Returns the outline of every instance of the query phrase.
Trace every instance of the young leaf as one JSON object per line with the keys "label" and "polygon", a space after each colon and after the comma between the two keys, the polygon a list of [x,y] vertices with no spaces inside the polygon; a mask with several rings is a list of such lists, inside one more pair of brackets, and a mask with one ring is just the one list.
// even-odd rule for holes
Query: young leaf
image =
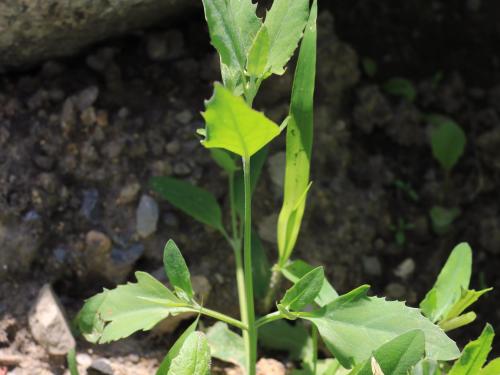
{"label": "young leaf", "polygon": [[70,375],[79,375],[77,364],[76,357],[75,349],[73,348],[68,352],[67,357],[68,368],[70,372]]}
{"label": "young leaf", "polygon": [[239,335],[229,329],[226,323],[218,322],[207,330],[207,338],[214,358],[240,366],[241,368],[245,368],[245,348],[243,338]]}
{"label": "young leaf", "polygon": [[445,116],[433,114],[427,117],[428,121],[435,126],[431,133],[431,142],[432,152],[434,156],[444,170],[450,172],[464,152],[466,143],[466,135],[460,126],[453,120]]}
{"label": "young leaf", "polygon": [[292,360],[300,360],[307,349],[309,334],[304,325],[299,324],[293,325],[286,321],[280,320],[259,327],[258,331],[259,343],[264,347],[271,350],[286,351]]}
{"label": "young leaf", "polygon": [[[268,64],[268,70],[276,74],[283,74],[285,66],[291,57],[298,44],[307,21],[309,10],[309,0],[274,0],[272,7],[267,15],[264,23],[268,30],[270,41],[270,48]],[[312,58],[313,54],[308,57]]]}
{"label": "young leaf", "polygon": [[404,98],[410,102],[412,102],[416,99],[417,93],[413,83],[404,78],[396,77],[387,81],[383,87],[386,92],[390,94],[395,96],[399,96]]}
{"label": "young leaf", "polygon": [[194,295],[190,277],[190,273],[185,261],[179,249],[173,240],[169,240],[164,249],[163,261],[166,274],[170,282],[174,288],[179,289],[184,292],[189,299],[193,299]]}
{"label": "young leaf", "polygon": [[455,343],[439,328],[422,315],[418,309],[410,308],[400,301],[389,302],[384,299],[366,296],[368,287],[364,286],[338,298],[323,308],[309,315],[302,316],[316,325],[327,347],[335,356],[344,367],[349,368],[356,364],[369,358],[373,351],[388,341],[410,330],[418,329],[424,331],[426,352],[429,358],[441,360],[451,360],[458,357],[459,351]]}
{"label": "young leaf", "polygon": [[312,303],[318,294],[324,282],[324,271],[323,267],[317,267],[298,280],[291,288],[287,290],[284,296],[280,302],[281,305],[286,308],[291,310],[300,311],[309,304]]}
{"label": "young leaf", "polygon": [[247,67],[246,67],[248,74],[254,77],[259,77],[263,76],[266,71],[267,64],[269,56],[270,42],[269,35],[266,26],[262,25],[254,40],[252,45],[249,51],[247,63]]}
{"label": "young leaf", "polygon": [[456,207],[450,208],[439,206],[433,206],[430,211],[430,215],[433,229],[436,234],[441,235],[447,233],[450,229],[453,222],[460,216],[461,212],[460,208]]}
{"label": "young leaf", "polygon": [[[425,343],[425,337],[423,332],[419,330],[412,330],[401,335],[384,344],[373,353],[372,360],[375,359],[380,368],[383,373],[393,375],[406,375],[411,368],[420,361],[424,355]],[[372,365],[368,359],[364,364],[359,367],[359,370],[352,371],[349,375],[372,375]]]}
{"label": "young leaf", "polygon": [[461,243],[454,248],[446,263],[441,271],[433,288],[429,291],[420,305],[422,312],[434,322],[439,320],[448,313],[448,312],[460,298],[463,290],[468,290],[471,275],[472,259],[472,251],[470,247],[467,243]]}
{"label": "young leaf", "polygon": [[199,318],[197,318],[183,333],[176,341],[170,349],[160,365],[159,369],[157,370],[156,375],[167,375],[170,368],[172,361],[179,353],[184,343],[189,335],[195,331],[198,324]]}
{"label": "young leaf", "polygon": [[239,168],[239,167],[236,162],[231,155],[231,154],[224,150],[218,149],[211,149],[210,151],[211,155],[215,162],[229,174],[232,173],[236,172]]}
{"label": "young leaf", "polygon": [[262,148],[280,133],[280,127],[267,118],[264,114],[254,110],[246,104],[243,98],[235,96],[228,90],[221,85],[216,83],[215,86],[215,92],[212,98],[206,102],[206,111],[202,113],[206,123],[205,138],[201,143],[208,148],[222,148],[235,153],[247,159]]}
{"label": "young leaf", "polygon": [[444,319],[445,320],[452,319],[459,316],[466,309],[474,303],[483,295],[488,292],[494,289],[492,288],[487,288],[479,291],[473,290],[468,290],[462,294],[461,298],[454,304],[448,312]]}
{"label": "young leaf", "polygon": [[265,297],[269,288],[271,276],[270,264],[265,250],[259,237],[256,231],[254,229],[252,232],[252,264],[254,287],[254,295],[256,299],[261,299]]}
{"label": "young leaf", "polygon": [[209,28],[210,37],[212,43],[219,53],[221,60],[221,70],[223,74],[224,82],[228,79],[233,82],[233,86],[242,74],[244,70],[248,51],[260,27],[262,22],[256,15],[256,5],[250,0],[203,0],[206,20]]}
{"label": "young leaf", "polygon": [[[136,272],[137,283],[129,283],[125,285],[121,285],[114,289],[105,291],[87,302],[79,315],[85,320],[83,326],[87,332],[92,332],[99,343],[106,343],[127,337],[138,330],[150,330],[160,321],[169,316],[188,311],[185,307],[185,302],[179,299],[166,287],[147,273],[141,272]],[[97,331],[89,327],[89,323],[100,328]],[[95,313],[92,318],[89,313]],[[80,328],[83,325],[80,320]]]}
{"label": "young leaf", "polygon": [[209,375],[210,373],[211,360],[210,349],[207,339],[202,332],[195,331],[190,334],[183,343],[178,355],[172,360],[170,368],[167,374],[170,375]]}
{"label": "young leaf", "polygon": [[[317,9],[317,2],[314,1],[300,49],[293,86],[290,110],[290,117],[287,128],[286,151],[286,164],[284,188],[284,199],[278,222],[277,232],[279,256],[279,263],[282,267],[289,258],[297,240],[305,207],[307,193],[310,186],[309,178],[313,136],[313,105],[316,69],[316,55],[317,33],[316,29]],[[296,1],[297,5],[302,1]]]}
{"label": "young leaf", "polygon": [[496,375],[500,374],[500,358],[495,358],[497,359],[492,360],[488,365],[483,368],[479,374],[480,375]]}
{"label": "young leaf", "polygon": [[102,335],[104,329],[105,323],[100,316],[99,311],[106,298],[109,291],[105,290],[104,291],[86,300],[84,305],[75,319],[78,328],[86,340],[94,344],[98,342]]}
{"label": "young leaf", "polygon": [[205,190],[183,181],[169,177],[153,177],[150,182],[151,187],[165,199],[174,206],[202,223],[217,229],[223,232],[222,216],[221,209],[214,196]]}
{"label": "young leaf", "polygon": [[479,373],[486,360],[491,349],[491,345],[494,337],[494,331],[491,325],[487,324],[484,329],[481,335],[478,339],[467,344],[458,360],[454,364],[448,375],[474,375]]}
{"label": "young leaf", "polygon": [[[314,269],[314,267],[301,260],[297,260],[292,262],[285,267],[281,269],[282,274],[291,282],[296,283],[309,272]],[[324,278],[322,284],[321,288],[316,298],[315,297],[315,302],[321,307],[326,305],[331,302],[338,297],[338,294],[326,278]]]}

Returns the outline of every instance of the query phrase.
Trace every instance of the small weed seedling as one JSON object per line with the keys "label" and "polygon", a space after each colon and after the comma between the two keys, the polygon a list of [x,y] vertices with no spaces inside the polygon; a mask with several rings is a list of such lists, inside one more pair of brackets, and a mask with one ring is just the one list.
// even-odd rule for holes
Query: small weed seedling
{"label": "small weed seedling", "polygon": [[[211,150],[213,158],[225,171],[228,177],[229,223],[227,230],[219,203],[211,193],[182,181],[166,177],[152,179],[152,187],[172,204],[202,223],[216,229],[227,241],[234,253],[240,317],[234,318],[208,308],[195,296],[186,262],[174,241],[169,240],[164,249],[164,267],[170,283],[169,288],[145,272],[135,273],[137,281],[106,290],[87,300],[77,318],[77,326],[88,341],[102,344],[125,338],[138,331],[148,331],[164,319],[186,312],[197,313],[198,317],[171,347],[157,372],[158,375],[208,375],[212,357],[239,365],[247,375],[255,375],[258,344],[280,350],[287,350],[300,367],[294,374],[368,374],[405,375],[414,368],[442,367],[460,356],[460,350],[444,332],[469,323],[476,315],[462,312],[486,291],[469,290],[471,251],[465,243],[455,249],[433,288],[418,309],[407,307],[404,303],[368,296],[369,285],[363,285],[341,296],[325,278],[323,267],[313,267],[300,260],[290,260],[298,235],[311,183],[309,179],[313,129],[313,99],[315,78],[317,1],[304,0],[275,0],[264,21],[257,17],[255,4],[248,0],[203,0],[211,39],[220,56],[223,83],[216,83],[203,115],[206,127],[198,132],[204,137],[201,144]],[[286,130],[286,167],[283,204],[277,225],[278,259],[273,267],[266,266],[264,252],[252,225],[252,193],[265,157],[265,145]],[[287,63],[301,40],[301,44],[295,72],[289,115],[282,124],[278,125],[251,107],[262,81],[273,74],[283,74]],[[271,300],[282,275],[294,285],[268,310],[256,316],[255,297]],[[478,357],[466,352],[451,369],[451,375],[467,373],[459,370]],[[219,320],[205,334],[197,330],[200,315]],[[334,358],[318,360],[319,338]],[[490,340],[492,329],[488,327],[483,340]],[[499,364],[494,360],[484,371]],[[476,351],[477,345],[472,345],[465,350]],[[417,374],[434,375],[423,370]],[[299,321],[292,325],[286,321]]]}

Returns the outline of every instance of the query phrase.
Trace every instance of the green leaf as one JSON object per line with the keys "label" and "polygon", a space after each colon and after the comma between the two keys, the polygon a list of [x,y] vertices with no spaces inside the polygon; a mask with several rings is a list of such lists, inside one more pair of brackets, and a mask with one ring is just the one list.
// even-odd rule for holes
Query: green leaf
{"label": "green leaf", "polygon": [[466,345],[459,359],[454,364],[448,375],[475,375],[479,373],[486,360],[491,349],[491,345],[494,337],[494,331],[491,325],[487,324],[484,329],[480,337]]}
{"label": "green leaf", "polygon": [[[316,71],[316,55],[317,33],[316,29],[317,9],[317,2],[315,1],[312,6],[309,19],[301,46],[293,85],[289,119],[287,127],[286,144],[286,164],[284,188],[284,199],[278,222],[277,232],[279,256],[279,263],[282,267],[289,258],[297,241],[305,208],[307,193],[310,186],[309,177],[313,138],[313,107]],[[302,1],[296,1],[297,5]]]}
{"label": "green leaf", "polygon": [[187,311],[185,302],[179,299],[166,287],[147,273],[141,272],[135,272],[138,283],[129,283],[125,285],[121,285],[112,290],[107,290],[86,302],[85,306],[80,313],[80,327],[84,327],[84,332],[89,332],[93,334],[93,338],[100,343],[106,343],[127,337],[133,333],[140,330],[146,331],[151,329],[160,321],[172,315]]}
{"label": "green leaf", "polygon": [[79,375],[78,369],[77,366],[76,356],[75,349],[73,348],[68,352],[67,357],[68,368],[69,370],[71,375]]}
{"label": "green leaf", "polygon": [[[424,355],[425,343],[425,336],[423,332],[419,330],[412,330],[401,335],[384,344],[372,354],[380,366],[384,374],[399,375],[406,375],[411,368],[420,361]],[[369,359],[359,369],[353,371],[348,375],[372,375],[372,367]]]}
{"label": "green leaf", "polygon": [[441,375],[441,370],[437,361],[428,359],[424,359],[417,363],[417,365],[412,369],[411,374],[414,375]]}
{"label": "green leaf", "polygon": [[388,93],[395,96],[399,96],[404,98],[410,102],[412,102],[416,99],[417,93],[413,83],[404,78],[396,77],[389,80],[384,84],[383,89]]}
{"label": "green leaf", "polygon": [[447,233],[450,229],[453,222],[460,216],[461,212],[460,208],[456,207],[450,209],[440,206],[433,206],[430,211],[430,215],[433,229],[436,234],[441,235]]}
{"label": "green leaf", "polygon": [[164,249],[163,261],[166,274],[170,282],[175,289],[180,289],[187,296],[189,300],[194,297],[194,293],[191,282],[189,270],[183,257],[179,249],[173,240],[169,240]]}
{"label": "green leaf", "polygon": [[241,368],[245,368],[245,345],[242,337],[229,329],[227,324],[222,322],[217,322],[207,330],[207,338],[214,358],[240,366]]}
{"label": "green leaf", "polygon": [[362,65],[364,73],[370,78],[372,78],[377,74],[377,70],[378,70],[377,64],[372,58],[366,57],[362,59]]}
{"label": "green leaf", "polygon": [[211,362],[210,348],[206,336],[201,332],[195,331],[190,334],[183,343],[178,355],[172,360],[170,368],[167,374],[170,375],[209,375]]}
{"label": "green leaf", "polygon": [[450,172],[464,152],[466,143],[466,135],[460,126],[454,121],[452,119],[445,116],[435,114],[427,116],[428,121],[434,126],[431,132],[431,144],[433,156],[440,164],[443,169]]}
{"label": "green leaf", "polygon": [[270,265],[266,252],[258,235],[256,231],[252,229],[252,264],[254,288],[254,295],[256,299],[260,299],[264,298],[267,294],[269,288],[271,276],[271,272]]}
{"label": "green leaf", "polygon": [[479,374],[480,375],[496,375],[500,374],[500,358],[495,358],[497,359],[492,360],[487,366],[483,368]]}
{"label": "green leaf", "polygon": [[344,367],[348,368],[371,357],[373,351],[390,340],[410,330],[418,329],[424,331],[426,352],[429,358],[441,360],[451,360],[458,357],[459,353],[457,346],[439,327],[435,325],[422,315],[418,309],[407,307],[404,303],[397,301],[390,302],[380,298],[366,296],[368,287],[364,286],[338,298],[323,308],[310,314],[301,316],[316,325],[326,345]]}
{"label": "green leaf", "polygon": [[472,251],[470,247],[467,243],[461,243],[454,248],[447,261],[440,273],[434,286],[427,294],[424,299],[420,304],[420,308],[425,315],[434,322],[438,321],[446,315],[457,301],[461,298],[463,290],[468,290],[470,281],[472,264]]}
{"label": "green leaf", "polygon": [[221,60],[221,69],[224,81],[231,90],[233,90],[242,76],[245,66],[247,54],[258,31],[262,23],[260,19],[256,16],[256,5],[252,4],[251,0],[203,0],[206,20],[209,28],[210,37],[212,43],[219,53]]}
{"label": "green leaf", "polygon": [[[301,37],[308,18],[309,10],[309,0],[275,0],[269,12],[268,12],[264,23],[268,30],[270,41],[270,50],[268,64],[268,70],[276,74],[284,74],[284,68],[296,49]],[[312,58],[313,54],[308,57]]]}
{"label": "green leaf", "polygon": [[292,310],[299,311],[314,301],[323,285],[324,279],[324,267],[317,267],[298,280],[291,288],[287,290],[284,296],[280,302],[285,308]]}
{"label": "green leaf", "polygon": [[280,127],[267,118],[264,114],[253,109],[246,104],[243,98],[235,96],[228,90],[221,85],[216,83],[215,86],[215,92],[212,98],[206,102],[206,111],[202,113],[206,123],[205,139],[201,143],[208,148],[222,148],[235,153],[247,159],[261,149],[281,132]]}
{"label": "green leaf", "polygon": [[454,318],[452,318],[448,320],[443,320],[439,322],[439,326],[446,332],[462,327],[471,323],[474,322],[477,317],[475,313],[471,311],[467,313]]}
{"label": "green leaf", "polygon": [[86,340],[94,344],[98,342],[104,329],[105,323],[100,317],[99,311],[106,298],[109,291],[105,290],[104,291],[86,300],[84,305],[78,314],[75,320],[80,331]]}
{"label": "green leaf", "polygon": [[265,325],[258,328],[259,344],[268,349],[288,352],[292,360],[300,360],[303,356],[304,351],[307,349],[309,334],[306,328],[301,324],[297,324],[293,325],[283,320],[279,320]]}
{"label": "green leaf", "polygon": [[199,317],[183,332],[183,333],[176,341],[170,349],[160,365],[159,369],[157,370],[156,375],[167,375],[171,365],[172,361],[179,353],[183,345],[187,338],[191,333],[195,332],[197,325],[198,325]]}
{"label": "green leaf", "polygon": [[215,162],[229,174],[233,173],[240,169],[238,165],[230,153],[224,150],[218,149],[211,149],[210,151],[211,155]]}
{"label": "green leaf", "polygon": [[247,70],[248,74],[254,77],[259,77],[263,76],[266,71],[267,64],[269,56],[270,44],[269,34],[265,25],[262,25],[254,40],[249,52],[248,56],[247,65]]}
{"label": "green leaf", "polygon": [[[314,267],[301,260],[296,260],[289,264],[285,267],[281,269],[282,274],[290,281],[294,283],[298,282],[300,278],[304,277],[307,273],[314,269]],[[324,279],[321,288],[316,298],[315,297],[315,302],[321,307],[326,305],[331,302],[338,297],[338,294],[325,277]]]}
{"label": "green leaf", "polygon": [[150,184],[153,189],[174,206],[192,217],[202,223],[217,229],[223,231],[222,217],[221,208],[213,195],[205,190],[183,181],[169,177],[152,177]]}
{"label": "green leaf", "polygon": [[454,304],[448,312],[444,319],[452,319],[459,316],[466,309],[474,303],[483,295],[488,292],[494,289],[492,288],[487,288],[479,291],[473,290],[468,290],[462,294],[461,298]]}

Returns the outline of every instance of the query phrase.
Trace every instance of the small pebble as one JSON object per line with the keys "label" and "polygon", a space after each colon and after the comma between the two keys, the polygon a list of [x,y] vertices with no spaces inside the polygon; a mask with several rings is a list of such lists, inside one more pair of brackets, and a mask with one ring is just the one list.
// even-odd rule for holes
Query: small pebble
{"label": "small pebble", "polygon": [[148,237],[156,231],[159,217],[159,209],[158,205],[154,199],[147,195],[143,195],[140,200],[140,202],[136,212],[136,219],[137,223],[136,230],[140,237],[144,238]]}
{"label": "small pebble", "polygon": [[411,276],[413,273],[415,269],[415,261],[411,258],[407,258],[395,269],[394,274],[404,280]]}
{"label": "small pebble", "polygon": [[97,99],[99,95],[99,88],[96,86],[91,86],[87,88],[78,93],[74,99],[76,107],[81,111],[83,111],[93,105]]}

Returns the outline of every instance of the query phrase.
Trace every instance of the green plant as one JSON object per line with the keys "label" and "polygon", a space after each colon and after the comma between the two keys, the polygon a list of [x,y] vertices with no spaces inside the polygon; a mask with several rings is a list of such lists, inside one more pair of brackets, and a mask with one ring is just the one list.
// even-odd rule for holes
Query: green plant
{"label": "green plant", "polygon": [[417,96],[417,92],[412,82],[405,78],[399,77],[395,77],[388,80],[383,86],[384,91],[392,95],[401,97],[405,99],[410,102],[414,102]]}
{"label": "green plant", "polygon": [[[403,303],[367,295],[370,286],[364,285],[340,296],[325,277],[323,267],[314,267],[301,260],[291,261],[305,208],[307,194],[311,186],[309,175],[312,148],[314,83],[315,79],[317,1],[301,0],[275,0],[264,21],[257,17],[252,0],[203,0],[212,43],[220,54],[223,84],[216,83],[213,96],[206,104],[204,116],[206,127],[198,132],[204,137],[202,143],[227,174],[230,212],[228,231],[218,202],[211,193],[182,181],[165,177],[153,178],[151,186],[172,204],[202,223],[217,229],[234,251],[240,312],[240,320],[207,308],[196,298],[187,265],[177,245],[170,239],[164,249],[164,265],[170,289],[145,272],[136,272],[136,282],[105,290],[86,301],[77,318],[77,325],[87,340],[96,343],[106,343],[126,337],[138,331],[149,330],[162,320],[184,312],[198,313],[198,317],[177,340],[164,359],[157,374],[177,374],[204,375],[209,372],[210,356],[239,365],[250,375],[256,375],[257,343],[288,349],[301,364],[300,374],[335,374],[352,368],[351,374],[380,373],[405,374],[423,357],[430,361],[449,361],[460,357],[458,348],[439,326],[443,322],[423,316],[420,310],[408,307]],[[270,268],[259,240],[252,227],[252,197],[266,153],[265,146],[286,128],[286,167],[283,204],[278,221],[278,261]],[[283,74],[285,66],[302,38],[294,79],[289,115],[280,127],[252,107],[253,101],[263,80],[273,74]],[[282,276],[293,284],[270,312],[256,316],[255,296],[260,295],[265,300],[273,299]],[[203,315],[219,321],[204,334],[197,331],[198,319]],[[441,275],[426,310],[432,313],[441,300]],[[318,360],[319,337],[335,359]],[[456,304],[463,299],[454,293],[456,300],[447,303],[460,314],[464,309]],[[475,294],[461,303],[466,306],[479,295]],[[284,337],[295,337],[300,339],[275,342]],[[299,321],[303,324],[290,325],[287,321]],[[451,326],[459,316],[450,317]]]}
{"label": "green plant", "polygon": [[398,220],[396,225],[391,225],[390,228],[394,233],[394,239],[396,244],[401,247],[405,245],[406,243],[406,232],[409,230],[414,229],[414,224],[410,223],[408,223],[405,219],[400,217]]}

